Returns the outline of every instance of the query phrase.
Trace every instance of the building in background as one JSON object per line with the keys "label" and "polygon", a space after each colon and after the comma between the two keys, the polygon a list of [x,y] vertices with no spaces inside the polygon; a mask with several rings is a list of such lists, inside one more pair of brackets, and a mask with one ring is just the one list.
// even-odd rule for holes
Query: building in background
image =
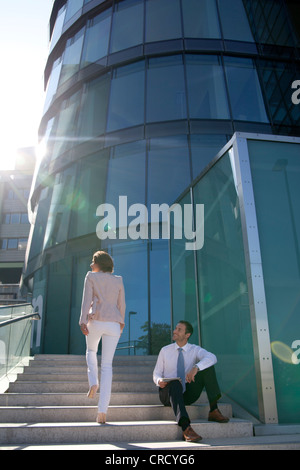
{"label": "building in background", "polygon": [[1,171],[0,174],[0,305],[5,305],[25,301],[20,292],[20,282],[24,264],[26,251],[30,229],[30,224],[28,218],[28,203],[35,165],[35,148],[25,148],[18,151],[14,170]]}
{"label": "building in background", "polygon": [[[126,196],[128,207],[138,203],[149,209],[154,204],[172,204],[204,169],[237,131],[271,135],[300,136],[300,112],[292,101],[292,83],[300,78],[299,47],[299,24],[293,22],[299,15],[299,2],[275,0],[55,0],[50,22],[51,43],[45,73],[46,99],[39,132],[41,156],[36,170],[30,202],[32,226],[23,282],[32,293],[34,302],[43,302],[43,315],[41,352],[82,354],[86,347],[78,326],[83,284],[94,251],[105,248],[115,259],[115,273],[123,276],[126,290],[127,310],[127,323],[122,337],[123,347],[134,346],[135,354],[156,354],[160,347],[170,341],[171,315],[169,244],[167,239],[139,238],[135,240],[119,237],[122,227],[112,219],[103,227],[108,238],[100,240],[96,233],[101,217],[97,209],[106,202],[115,208],[118,222],[119,196]],[[182,276],[179,287],[184,293],[194,289],[193,278]],[[122,349],[127,355],[131,349]]]}

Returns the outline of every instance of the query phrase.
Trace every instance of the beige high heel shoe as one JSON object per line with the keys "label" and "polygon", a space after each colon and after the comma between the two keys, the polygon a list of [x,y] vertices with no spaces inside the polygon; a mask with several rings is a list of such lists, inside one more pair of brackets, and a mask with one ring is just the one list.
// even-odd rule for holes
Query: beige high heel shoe
{"label": "beige high heel shoe", "polygon": [[104,413],[98,413],[96,422],[100,424],[105,424],[106,422],[106,414]]}
{"label": "beige high heel shoe", "polygon": [[98,390],[98,385],[95,385],[91,386],[87,395],[88,398],[93,399],[95,397]]}

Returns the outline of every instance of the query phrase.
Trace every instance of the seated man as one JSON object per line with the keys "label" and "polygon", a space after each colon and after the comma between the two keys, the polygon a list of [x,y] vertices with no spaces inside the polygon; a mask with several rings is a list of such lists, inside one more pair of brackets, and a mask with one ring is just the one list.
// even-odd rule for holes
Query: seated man
{"label": "seated man", "polygon": [[[216,356],[196,345],[189,344],[188,341],[193,332],[193,326],[188,322],[184,321],[180,321],[177,325],[173,333],[173,343],[162,348],[159,354],[153,374],[154,383],[159,387],[159,394],[161,402],[165,406],[172,406],[174,412],[176,417],[177,424],[182,428],[183,434],[183,439],[188,442],[199,442],[202,438],[190,427],[190,420],[186,409],[186,405],[192,405],[200,396],[205,386],[210,405],[210,409],[208,420],[222,423],[226,423],[230,420],[223,416],[217,407],[217,403],[221,396],[217,380],[214,366],[217,361]],[[181,380],[168,381],[163,379],[177,378],[179,376]]]}

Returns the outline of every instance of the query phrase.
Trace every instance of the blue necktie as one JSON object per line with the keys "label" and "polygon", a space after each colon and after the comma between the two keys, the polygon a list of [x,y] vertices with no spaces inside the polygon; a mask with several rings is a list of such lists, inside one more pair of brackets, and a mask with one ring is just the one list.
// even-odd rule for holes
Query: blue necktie
{"label": "blue necktie", "polygon": [[184,393],[186,389],[185,378],[185,370],[183,353],[183,349],[181,348],[178,349],[179,352],[177,364],[177,374],[179,378],[180,376],[182,383],[183,391]]}

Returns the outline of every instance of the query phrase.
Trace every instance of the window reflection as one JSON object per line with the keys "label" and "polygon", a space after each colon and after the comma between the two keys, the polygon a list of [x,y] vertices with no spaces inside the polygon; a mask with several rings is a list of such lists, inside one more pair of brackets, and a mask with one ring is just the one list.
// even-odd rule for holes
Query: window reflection
{"label": "window reflection", "polygon": [[65,19],[65,23],[71,19],[73,15],[79,11],[82,8],[83,4],[83,0],[68,0],[67,7],[66,15]]}
{"label": "window reflection", "polygon": [[164,203],[171,204],[175,201],[182,191],[187,187],[190,182],[190,173],[189,156],[187,140],[187,136],[175,136],[166,138],[154,138],[149,141],[148,162],[148,206],[151,204],[160,204]]}
{"label": "window reflection", "polygon": [[146,146],[145,140],[132,143],[118,146],[112,148],[109,163],[106,202],[110,203],[117,209],[119,205],[119,196],[127,196],[128,206],[138,203],[145,204],[145,185]]}
{"label": "window reflection", "polygon": [[113,72],[113,76],[111,86],[111,90],[108,116],[107,129],[109,131],[113,131],[122,128],[133,126],[144,123],[144,83],[145,69],[144,60],[127,66],[116,68]]}
{"label": "window reflection", "polygon": [[223,31],[224,39],[240,41],[254,42],[247,15],[245,9],[243,0],[218,0],[218,5],[220,13],[222,27]]}
{"label": "window reflection", "polygon": [[190,118],[223,119],[229,119],[229,113],[223,68],[218,57],[211,56],[187,55],[187,76]]}
{"label": "window reflection", "polygon": [[110,51],[111,53],[119,51],[143,43],[144,17],[144,6],[142,0],[131,0],[123,1],[124,0],[116,2],[113,20]]}
{"label": "window reflection", "polygon": [[58,173],[55,178],[53,191],[45,235],[44,245],[44,249],[49,248],[66,240],[67,241],[70,216],[71,213],[74,195],[74,190],[76,171],[76,165],[73,166],[61,173]]}
{"label": "window reflection", "polygon": [[92,63],[97,61],[101,58],[107,55],[110,29],[111,21],[111,15],[112,9],[110,8],[99,15],[89,20],[87,26],[84,45],[82,57],[82,61],[81,66],[84,67]]}
{"label": "window reflection", "polygon": [[193,175],[193,179],[196,178],[213,159],[224,146],[227,142],[227,139],[225,135],[191,135],[190,140],[192,160]]}
{"label": "window reflection", "polygon": [[84,28],[83,28],[67,41],[66,48],[63,57],[63,62],[61,74],[60,79],[60,85],[66,81],[79,70],[80,59],[81,55],[84,36]]}
{"label": "window reflection", "polygon": [[225,57],[224,60],[231,105],[234,120],[264,122],[268,122],[268,118],[266,112],[261,89],[256,70],[253,61],[250,59],[234,58]]}
{"label": "window reflection", "polygon": [[187,38],[221,38],[217,9],[215,0],[182,0],[183,17],[184,27],[184,36]]}
{"label": "window reflection", "polygon": [[110,74],[106,74],[88,84],[83,94],[81,110],[79,120],[79,128],[78,132],[81,140],[87,140],[105,133],[108,102],[110,82]]}
{"label": "window reflection", "polygon": [[187,117],[185,86],[183,64],[183,59],[181,55],[179,56],[174,56],[155,58],[149,59],[147,78],[147,121],[150,122],[167,120],[184,119]]}
{"label": "window reflection", "polygon": [[181,23],[180,6],[179,0],[146,0],[146,42],[160,41],[170,39],[178,38],[182,37]]}
{"label": "window reflection", "polygon": [[97,207],[105,202],[105,197],[107,177],[107,169],[109,154],[109,150],[103,150],[103,151],[90,156],[82,160],[80,163],[76,185],[73,196],[72,206],[70,209],[72,213],[69,238],[73,238],[89,234],[95,234],[98,221],[96,214]]}

